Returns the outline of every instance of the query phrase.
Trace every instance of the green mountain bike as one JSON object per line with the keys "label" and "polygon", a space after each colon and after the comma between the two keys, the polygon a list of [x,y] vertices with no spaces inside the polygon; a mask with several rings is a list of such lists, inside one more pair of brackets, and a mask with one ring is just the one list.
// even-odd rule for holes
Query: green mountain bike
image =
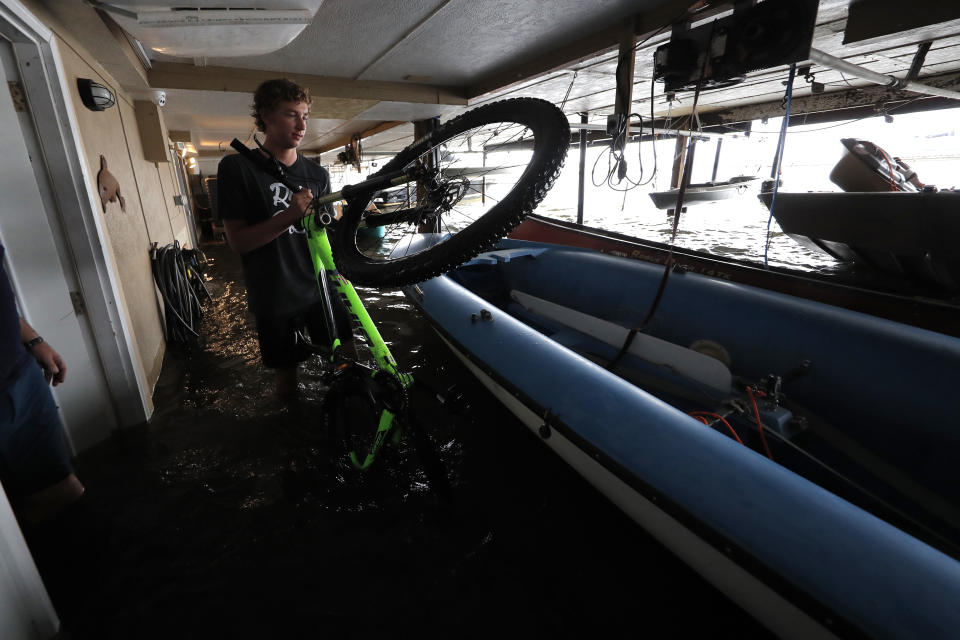
{"label": "green mountain bike", "polygon": [[[331,336],[329,390],[323,405],[324,422],[338,435],[354,467],[365,469],[372,465],[384,443],[407,428],[415,439],[423,437],[409,416],[409,391],[414,382],[412,375],[401,371],[350,281],[366,286],[397,287],[412,285],[441,274],[469,260],[504,237],[543,199],[562,167],[569,144],[570,131],[566,116],[553,104],[537,99],[519,98],[484,105],[448,121],[398,153],[382,169],[367,180],[334,193],[316,196],[302,221],[326,310],[327,326]],[[360,362],[342,353],[331,306],[332,295],[341,296],[359,334],[365,337],[373,362]],[[235,139],[231,145],[263,170],[295,192],[300,189],[286,178],[282,164],[265,151],[253,151]],[[398,206],[377,215],[366,212],[374,195],[389,190]],[[363,227],[385,227],[382,240],[371,243]],[[343,217],[335,221],[328,205],[346,199]],[[431,233],[431,243],[414,242],[414,235]]]}

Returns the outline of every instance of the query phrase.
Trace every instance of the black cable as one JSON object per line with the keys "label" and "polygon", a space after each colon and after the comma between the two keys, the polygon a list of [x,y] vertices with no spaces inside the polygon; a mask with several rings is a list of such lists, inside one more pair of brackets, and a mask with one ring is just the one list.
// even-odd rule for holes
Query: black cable
{"label": "black cable", "polygon": [[[642,150],[642,116],[635,114],[625,115],[620,123],[611,143],[611,147],[607,152],[608,165],[606,178],[600,182],[595,181],[596,167],[601,156],[597,158],[591,170],[591,181],[596,188],[605,183],[614,191],[625,192],[650,183],[656,174],[656,151],[655,140],[653,141],[654,153],[654,168],[650,178],[644,180],[642,161],[639,157]],[[626,137],[626,122],[635,115],[641,120],[640,141],[638,141],[638,159],[641,171],[639,178],[635,181],[626,176],[626,162],[619,144],[622,140],[624,148],[629,141]],[[619,79],[621,69],[628,56],[632,54],[647,42],[684,17],[692,14],[689,9],[684,9],[675,18],[664,24],[655,31],[639,42],[633,45],[629,50],[618,55],[618,59],[615,75]],[[626,89],[618,84],[615,89],[617,94],[617,101],[623,104],[628,103],[625,99]],[[651,78],[651,131],[654,127],[653,122],[654,115],[653,110],[654,85],[655,81]],[[630,186],[623,189],[617,187],[625,178]],[[619,177],[615,185],[612,180],[615,172]]]}
{"label": "black cable", "polygon": [[[657,174],[658,165],[657,161],[656,142],[656,132],[654,114],[655,80],[651,78],[650,86],[651,90],[650,101],[650,114],[651,144],[653,151],[653,170],[649,179],[643,183],[645,185],[653,181]],[[641,128],[640,143],[642,143],[642,126]],[[642,176],[642,161],[641,163],[641,178]],[[638,149],[638,157],[640,153],[640,149]],[[638,144],[639,148],[642,144]]]}
{"label": "black cable", "polygon": [[168,342],[186,343],[193,337],[198,337],[199,322],[202,317],[201,293],[208,299],[212,299],[203,281],[203,265],[207,260],[199,250],[182,250],[177,240],[163,247],[154,246],[151,250],[151,267],[155,283],[164,302],[165,316],[165,336]]}
{"label": "black cable", "polygon": [[[695,148],[697,137],[692,135],[688,138],[687,153],[681,174],[681,181],[678,189],[677,202],[675,206],[672,232],[668,254],[664,263],[663,274],[653,301],[640,325],[630,329],[621,347],[612,360],[604,366],[612,372],[623,357],[627,353],[637,334],[644,331],[653,318],[661,302],[673,265],[673,252],[680,218],[687,189],[690,181]],[[690,117],[691,133],[694,120],[697,116],[697,108],[706,67],[706,55],[696,85]]]}
{"label": "black cable", "polygon": [[[655,140],[651,142],[653,146],[654,164],[653,171],[649,177],[644,179],[645,171],[643,167],[642,156],[643,117],[637,113],[632,113],[627,117],[631,118],[636,117],[640,122],[640,128],[638,146],[638,162],[640,169],[640,176],[635,180],[627,175],[625,169],[622,175],[617,174],[622,164],[626,163],[623,152],[620,148],[619,143],[622,139],[624,148],[630,140],[624,138],[626,134],[626,120],[619,126],[610,146],[605,153],[608,163],[606,175],[599,183],[595,178],[597,165],[604,154],[598,155],[591,170],[591,182],[596,188],[605,184],[612,190],[625,193],[634,189],[651,183],[656,174],[657,168],[657,160]],[[624,179],[630,185],[625,188],[617,188]],[[618,175],[618,181],[613,183],[614,174]],[[655,129],[651,123],[651,130]]]}

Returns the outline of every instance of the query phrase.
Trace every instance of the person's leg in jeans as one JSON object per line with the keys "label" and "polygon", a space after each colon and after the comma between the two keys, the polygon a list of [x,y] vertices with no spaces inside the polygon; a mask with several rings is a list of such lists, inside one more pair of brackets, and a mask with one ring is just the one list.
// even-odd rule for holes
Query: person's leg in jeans
{"label": "person's leg in jeans", "polygon": [[21,521],[26,525],[39,524],[50,520],[80,498],[85,489],[74,473],[62,426],[55,401],[39,367],[31,364],[11,387],[0,396],[0,479],[16,504]]}

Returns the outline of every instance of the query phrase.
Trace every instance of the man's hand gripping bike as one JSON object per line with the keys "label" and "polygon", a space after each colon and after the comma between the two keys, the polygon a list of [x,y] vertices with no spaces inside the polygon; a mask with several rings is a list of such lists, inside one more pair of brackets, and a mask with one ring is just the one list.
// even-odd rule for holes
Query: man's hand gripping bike
{"label": "man's hand gripping bike", "polygon": [[[521,98],[492,103],[464,113],[406,147],[369,179],[343,188],[340,192],[316,196],[302,221],[326,310],[333,373],[324,407],[325,420],[342,441],[353,464],[361,470],[369,467],[392,432],[399,438],[401,422],[416,437],[415,425],[408,418],[408,393],[414,377],[401,371],[350,281],[366,286],[403,287],[443,274],[476,256],[510,232],[543,198],[562,168],[571,136],[566,116],[551,103],[535,99]],[[358,331],[364,335],[374,360],[372,365],[357,362],[342,352],[330,301],[333,294],[341,296]],[[254,151],[234,139],[232,146],[264,171],[294,191],[300,190],[286,177],[283,165],[270,155]],[[378,214],[366,213],[374,194],[386,191],[393,196],[391,210]],[[364,237],[363,227],[385,227],[384,239],[374,244]],[[326,206],[340,200],[346,200],[343,217],[336,222]],[[413,242],[414,234],[432,232],[431,243]]]}

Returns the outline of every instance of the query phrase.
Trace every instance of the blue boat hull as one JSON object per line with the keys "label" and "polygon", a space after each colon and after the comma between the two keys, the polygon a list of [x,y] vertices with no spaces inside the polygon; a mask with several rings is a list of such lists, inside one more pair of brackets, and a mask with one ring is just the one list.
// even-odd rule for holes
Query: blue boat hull
{"label": "blue boat hull", "polygon": [[[803,638],[864,633],[876,637],[954,637],[960,625],[960,562],[795,472],[693,419],[680,409],[591,361],[609,359],[617,348],[523,308],[510,293],[520,291],[626,327],[638,325],[652,299],[661,273],[655,266],[570,248],[506,240],[500,248],[447,275],[405,290],[467,367],[538,436],[637,522],[778,635]],[[782,374],[806,360],[811,362],[806,374],[784,387],[789,397],[843,427],[841,436],[867,445],[870,460],[882,460],[904,478],[897,488],[944,507],[936,513],[949,520],[956,503],[957,422],[948,404],[960,365],[960,340],[830,306],[688,273],[673,274],[649,334],[682,347],[703,339],[724,347],[735,375],[754,380],[771,373]],[[677,376],[669,366],[638,367],[642,375]],[[719,394],[694,382],[685,387],[707,396]],[[790,439],[787,419],[782,434]]]}

